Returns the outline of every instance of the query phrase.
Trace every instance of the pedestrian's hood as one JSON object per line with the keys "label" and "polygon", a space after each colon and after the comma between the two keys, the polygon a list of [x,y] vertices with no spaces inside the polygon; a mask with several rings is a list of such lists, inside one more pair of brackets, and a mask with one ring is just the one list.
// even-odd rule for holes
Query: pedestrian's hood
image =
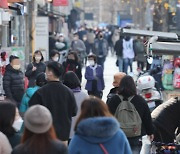
{"label": "pedestrian's hood", "polygon": [[88,142],[93,143],[101,143],[105,142],[109,140],[117,133],[120,128],[120,126],[116,119],[111,117],[96,117],[92,118],[89,118],[81,121],[78,125],[77,129],[76,134],[80,136],[80,137]]}

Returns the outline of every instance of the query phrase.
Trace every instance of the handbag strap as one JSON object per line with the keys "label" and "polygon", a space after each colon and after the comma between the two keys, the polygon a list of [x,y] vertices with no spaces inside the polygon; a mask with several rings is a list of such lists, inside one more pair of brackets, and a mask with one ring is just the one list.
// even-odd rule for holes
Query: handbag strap
{"label": "handbag strap", "polygon": [[107,150],[104,146],[103,144],[99,144],[99,145],[104,153],[105,154],[109,154]]}

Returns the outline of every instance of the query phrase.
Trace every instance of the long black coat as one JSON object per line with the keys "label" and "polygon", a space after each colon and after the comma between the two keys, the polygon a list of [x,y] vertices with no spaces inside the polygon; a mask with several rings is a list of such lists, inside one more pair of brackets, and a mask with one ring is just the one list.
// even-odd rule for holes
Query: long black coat
{"label": "long black coat", "polygon": [[82,81],[82,75],[81,68],[81,64],[75,61],[69,60],[67,60],[67,61],[63,63],[63,77],[65,73],[69,71],[72,71],[76,74],[80,81]]}
{"label": "long black coat", "polygon": [[[31,63],[28,65],[26,70],[25,75],[28,79],[29,81],[29,87],[33,87],[35,85],[35,81],[38,74],[44,72],[45,72],[46,68],[46,66],[43,62],[37,63],[33,63],[35,62]],[[35,71],[32,71],[33,66],[37,68]]]}
{"label": "long black coat", "polygon": [[56,81],[51,81],[37,91],[32,97],[29,102],[29,106],[35,105],[38,104],[42,105],[46,107],[50,110],[51,113],[53,118],[53,122],[55,129],[57,135],[59,139],[64,141],[69,139],[69,135],[71,126],[71,118],[76,115],[77,109],[77,107],[73,92],[68,88],[60,82]]}
{"label": "long black coat", "polygon": [[5,92],[6,97],[11,100],[16,101],[17,105],[18,104],[20,103],[24,93],[24,77],[23,73],[19,70],[17,70],[13,69],[11,65],[9,65],[11,64],[7,65],[5,73],[3,79],[3,88]]}

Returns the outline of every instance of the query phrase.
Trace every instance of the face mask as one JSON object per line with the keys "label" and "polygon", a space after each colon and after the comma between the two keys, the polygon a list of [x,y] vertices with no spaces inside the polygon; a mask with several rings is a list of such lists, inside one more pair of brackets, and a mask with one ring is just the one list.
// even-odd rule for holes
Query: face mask
{"label": "face mask", "polygon": [[95,61],[93,60],[88,60],[89,65],[91,66],[95,65]]}
{"label": "face mask", "polygon": [[100,34],[99,38],[103,38],[102,34],[101,36]]}
{"label": "face mask", "polygon": [[36,56],[35,59],[36,61],[40,61],[42,57],[40,56]]}
{"label": "face mask", "polygon": [[23,121],[21,117],[19,118],[18,119],[14,121],[13,126],[12,124],[13,127],[17,132],[20,131],[23,123]]}
{"label": "face mask", "polygon": [[62,38],[58,39],[62,42],[64,41],[64,38]]}
{"label": "face mask", "polygon": [[53,60],[57,62],[59,61],[59,58],[58,57],[54,57]]}
{"label": "face mask", "polygon": [[14,65],[12,66],[15,70],[19,70],[20,69],[20,65]]}

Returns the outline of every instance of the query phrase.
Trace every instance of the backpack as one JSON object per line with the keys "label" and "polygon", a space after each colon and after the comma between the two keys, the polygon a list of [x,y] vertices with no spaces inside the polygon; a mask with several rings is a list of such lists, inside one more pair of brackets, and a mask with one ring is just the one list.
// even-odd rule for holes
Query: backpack
{"label": "backpack", "polygon": [[116,119],[119,121],[121,129],[123,130],[127,137],[136,137],[141,135],[141,127],[142,121],[140,116],[133,104],[129,101],[131,101],[133,97],[128,98],[128,100],[123,100],[123,97],[118,95],[121,101],[121,102],[118,106],[116,110],[115,115]]}
{"label": "backpack", "polygon": [[145,48],[143,43],[139,41],[135,42],[135,49],[137,53],[145,53]]}

